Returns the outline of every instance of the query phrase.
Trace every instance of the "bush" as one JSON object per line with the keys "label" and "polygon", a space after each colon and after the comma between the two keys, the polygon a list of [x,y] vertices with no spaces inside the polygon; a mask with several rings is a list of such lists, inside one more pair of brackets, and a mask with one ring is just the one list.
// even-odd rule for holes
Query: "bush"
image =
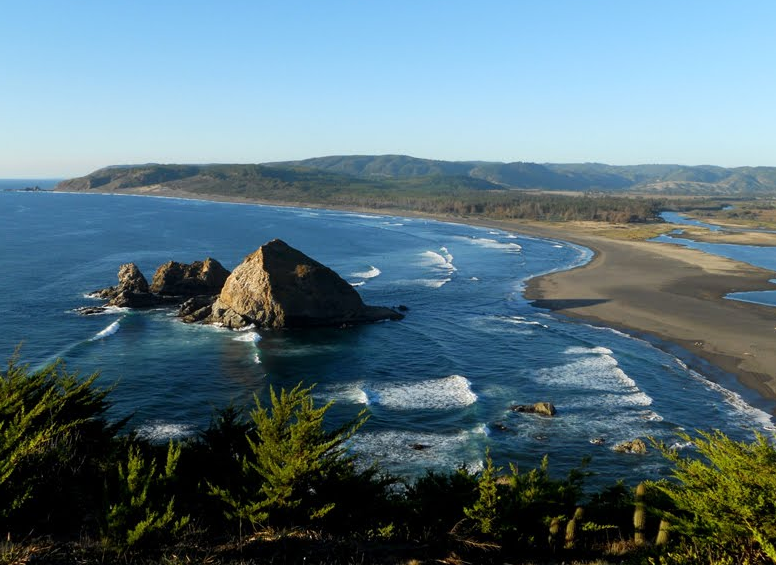
{"label": "bush", "polygon": [[281,390],[279,396],[270,388],[270,409],[263,407],[256,396],[256,407],[250,414],[254,426],[248,436],[249,452],[242,462],[243,485],[238,492],[210,483],[210,492],[227,504],[226,517],[242,523],[247,520],[254,526],[265,524],[283,526],[304,525],[321,518],[334,508],[335,501],[318,494],[327,476],[340,474],[352,465],[352,459],[345,455],[345,442],[367,420],[363,412],[352,422],[333,432],[326,432],[323,427],[324,416],[331,403],[316,409],[310,393],[312,388],[303,388],[301,383],[288,392]]}
{"label": "bush", "polygon": [[681,545],[684,549],[663,557],[663,563],[680,563],[688,555],[698,559],[694,562],[767,563],[776,563],[776,450],[764,435],[757,434],[754,443],[736,442],[718,431],[711,433],[700,432],[700,436],[695,438],[680,433],[683,440],[692,443],[700,457],[683,457],[663,445],[659,445],[663,455],[675,464],[673,475],[677,481],[658,483],[657,487],[669,498],[675,508],[666,514],[674,530],[684,537]]}
{"label": "bush", "polygon": [[120,550],[125,550],[141,544],[160,540],[162,535],[178,533],[189,521],[189,515],[177,518],[174,496],[169,495],[175,476],[176,467],[181,453],[181,447],[169,442],[164,469],[159,469],[155,458],[148,458],[142,454],[140,446],[136,444],[130,444],[126,461],[120,461],[117,466],[118,486],[115,498],[109,508],[106,523],[106,535],[108,544]]}
{"label": "bush", "polygon": [[94,383],[98,377],[96,373],[84,379],[66,371],[64,364],[58,361],[34,372],[24,365],[18,365],[18,352],[10,360],[6,369],[0,376],[0,520],[13,517],[15,529],[34,527],[44,522],[73,528],[72,514],[74,509],[86,515],[99,498],[100,481],[96,480],[106,459],[110,454],[109,446],[117,430],[124,422],[109,426],[103,417],[109,405],[106,398],[109,391],[98,389]]}

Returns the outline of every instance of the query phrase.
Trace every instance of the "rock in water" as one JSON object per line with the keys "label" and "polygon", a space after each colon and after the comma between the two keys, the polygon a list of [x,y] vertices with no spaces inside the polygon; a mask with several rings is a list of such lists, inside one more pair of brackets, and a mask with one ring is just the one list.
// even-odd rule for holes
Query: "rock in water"
{"label": "rock in water", "polygon": [[276,238],[250,255],[229,275],[219,296],[212,307],[210,316],[203,321],[220,324],[234,329],[253,324],[261,327],[276,328],[293,328],[365,323],[388,319],[402,319],[402,315],[389,308],[368,306],[364,304],[356,290],[332,270]]}
{"label": "rock in water", "polygon": [[109,299],[108,306],[127,307],[146,307],[154,305],[159,302],[158,298],[149,292],[149,286],[144,276],[137,266],[133,263],[128,263],[120,266],[118,273],[119,284],[116,286],[97,291],[96,295],[102,298]]}
{"label": "rock in water", "polygon": [[149,293],[149,286],[144,276],[137,266],[133,263],[128,263],[120,266],[118,273],[119,284],[118,287],[121,291],[126,291],[138,293]]}
{"label": "rock in water", "polygon": [[532,405],[515,405],[511,406],[511,411],[516,412],[539,414],[546,416],[554,416],[557,412],[555,406],[549,402],[544,401],[542,402],[538,402]]}
{"label": "rock in water", "polygon": [[174,261],[170,261],[160,266],[155,273],[149,290],[156,294],[168,296],[194,297],[204,295],[218,295],[230,273],[218,261],[207,257],[204,261],[196,261],[190,264],[181,263]]}
{"label": "rock in water", "polygon": [[629,453],[642,454],[647,453],[647,447],[645,442],[638,438],[631,441],[626,441],[616,445],[613,449],[616,452],[625,453]]}

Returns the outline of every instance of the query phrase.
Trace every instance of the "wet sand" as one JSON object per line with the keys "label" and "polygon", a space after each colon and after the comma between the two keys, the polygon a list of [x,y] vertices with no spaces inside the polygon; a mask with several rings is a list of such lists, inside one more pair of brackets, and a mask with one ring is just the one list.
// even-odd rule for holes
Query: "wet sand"
{"label": "wet sand", "polygon": [[742,384],[770,400],[776,400],[776,308],[724,299],[729,292],[776,289],[776,285],[769,282],[776,274],[750,265],[670,244],[641,241],[620,241],[558,228],[531,227],[523,230],[516,226],[517,230],[578,243],[594,250],[595,256],[591,262],[580,268],[536,278],[529,282],[525,295],[536,305],[565,315],[640,334],[644,333],[679,345],[693,354],[737,376]]}
{"label": "wet sand", "polygon": [[[583,267],[531,279],[527,285],[526,296],[537,306],[571,317],[676,344],[698,357],[736,376],[743,385],[771,401],[776,401],[776,309],[723,298],[728,292],[776,289],[770,279],[776,278],[776,273],[724,258],[670,244],[627,240],[601,236],[583,225],[439,216],[396,210],[357,209],[358,212],[422,217],[501,229],[576,243],[592,249],[596,256]],[[137,194],[274,205],[316,206],[297,202],[261,202],[247,199],[184,193],[180,191],[150,187],[126,192]]]}

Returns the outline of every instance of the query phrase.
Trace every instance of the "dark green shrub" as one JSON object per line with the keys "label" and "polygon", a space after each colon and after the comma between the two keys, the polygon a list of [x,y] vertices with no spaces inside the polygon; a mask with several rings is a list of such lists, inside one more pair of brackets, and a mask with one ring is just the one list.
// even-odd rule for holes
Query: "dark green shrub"
{"label": "dark green shrub", "polygon": [[279,395],[270,389],[270,409],[263,407],[255,397],[256,407],[250,414],[254,426],[248,435],[249,454],[243,459],[241,467],[243,483],[239,489],[231,490],[221,485],[210,485],[210,492],[225,503],[227,518],[237,520],[241,526],[246,521],[255,526],[262,524],[284,526],[309,524],[322,518],[334,508],[336,503],[319,492],[327,476],[336,475],[352,465],[352,459],[346,455],[344,443],[367,420],[363,412],[351,423],[330,433],[324,430],[324,416],[331,403],[318,408],[314,406],[310,388],[303,388],[300,383],[290,391],[281,390]]}
{"label": "dark green shrub", "polygon": [[680,433],[682,440],[693,443],[697,456],[683,457],[663,445],[659,445],[663,455],[675,465],[673,472],[675,482],[662,482],[655,485],[670,499],[674,509],[666,514],[671,526],[681,537],[677,545],[669,548],[668,553],[661,558],[661,562],[672,563],[690,562],[695,558],[697,563],[776,563],[776,449],[765,436],[758,434],[752,443],[734,441],[718,430],[711,433],[699,432],[699,438]]}
{"label": "dark green shrub", "polygon": [[13,529],[39,528],[73,530],[80,528],[72,520],[72,514],[91,515],[99,505],[101,483],[100,476],[110,454],[113,437],[124,422],[109,425],[104,417],[109,405],[106,398],[109,392],[95,387],[96,373],[84,379],[67,372],[63,363],[57,361],[35,372],[17,363],[18,355],[14,355],[0,378],[0,519],[13,517]]}
{"label": "dark green shrub", "polygon": [[166,460],[163,468],[159,467],[156,458],[144,455],[139,444],[130,444],[125,462],[119,461],[117,467],[118,488],[107,512],[105,534],[108,545],[122,551],[139,545],[158,544],[165,535],[176,534],[189,522],[189,516],[178,516],[175,507],[175,497],[169,494],[175,480],[175,472],[182,448],[170,442],[167,451]]}

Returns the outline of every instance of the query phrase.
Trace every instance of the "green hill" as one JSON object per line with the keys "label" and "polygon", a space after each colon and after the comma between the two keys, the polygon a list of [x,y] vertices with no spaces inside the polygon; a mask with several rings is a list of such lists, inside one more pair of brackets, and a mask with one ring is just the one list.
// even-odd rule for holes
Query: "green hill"
{"label": "green hill", "polygon": [[513,162],[509,163],[473,161],[438,161],[398,155],[359,156],[332,156],[272,164],[272,166],[289,166],[310,168],[368,179],[402,179],[426,176],[466,176],[485,180],[503,188],[512,188],[563,191],[623,192],[701,195],[756,195],[776,192],[776,167],[751,167],[727,168],[712,166],[689,166],[670,164],[658,164],[615,166],[597,163],[563,164]]}

